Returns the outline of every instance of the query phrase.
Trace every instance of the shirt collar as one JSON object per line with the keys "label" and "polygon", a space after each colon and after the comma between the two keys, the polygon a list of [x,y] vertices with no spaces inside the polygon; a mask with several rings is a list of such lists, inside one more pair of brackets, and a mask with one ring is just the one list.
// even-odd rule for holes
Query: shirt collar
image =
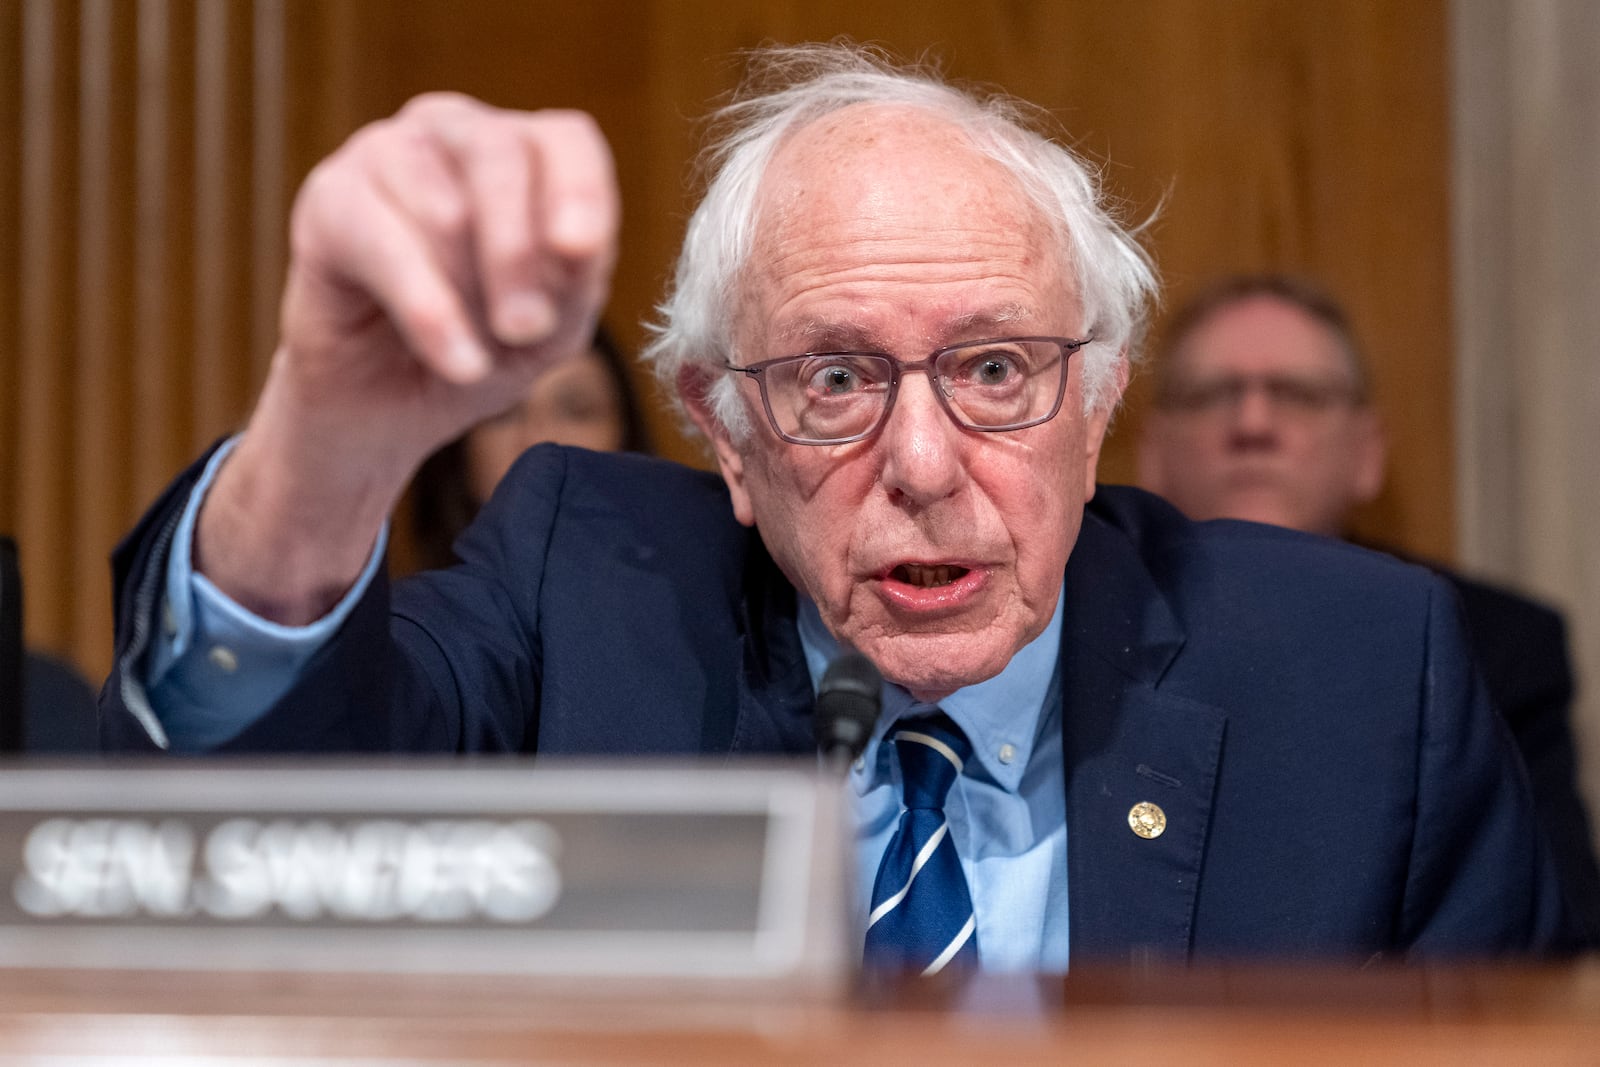
{"label": "shirt collar", "polygon": [[[1046,698],[1059,655],[1065,593],[1059,594],[1053,615],[1044,631],[1015,654],[999,675],[949,694],[938,705],[966,734],[973,747],[973,753],[986,775],[1008,792],[1016,792],[1032,754]],[[829,663],[838,656],[841,648],[822,622],[815,604],[801,594],[798,609],[798,629],[814,691]],[[880,719],[873,732],[872,745],[879,744],[891,725],[914,703],[908,691],[885,681]]]}

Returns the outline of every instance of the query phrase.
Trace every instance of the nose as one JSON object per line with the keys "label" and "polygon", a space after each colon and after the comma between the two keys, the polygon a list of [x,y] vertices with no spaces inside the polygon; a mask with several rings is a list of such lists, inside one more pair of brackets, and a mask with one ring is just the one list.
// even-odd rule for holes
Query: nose
{"label": "nose", "polygon": [[962,452],[963,432],[940,405],[933,392],[937,385],[928,374],[912,374],[902,379],[890,418],[880,433],[879,445],[884,454],[881,480],[892,496],[910,503],[924,505],[951,495],[960,485],[965,475]]}
{"label": "nose", "polygon": [[1278,426],[1277,413],[1267,389],[1255,383],[1249,383],[1243,388],[1232,411],[1230,423],[1230,437],[1237,448],[1261,448],[1270,447],[1276,443]]}

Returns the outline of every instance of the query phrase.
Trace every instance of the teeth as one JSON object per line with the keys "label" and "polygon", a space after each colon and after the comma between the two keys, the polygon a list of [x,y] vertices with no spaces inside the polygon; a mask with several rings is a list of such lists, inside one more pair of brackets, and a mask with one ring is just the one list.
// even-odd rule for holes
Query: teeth
{"label": "teeth", "polygon": [[948,565],[900,564],[894,569],[893,576],[903,582],[920,587],[935,587],[949,584],[966,573],[966,568]]}

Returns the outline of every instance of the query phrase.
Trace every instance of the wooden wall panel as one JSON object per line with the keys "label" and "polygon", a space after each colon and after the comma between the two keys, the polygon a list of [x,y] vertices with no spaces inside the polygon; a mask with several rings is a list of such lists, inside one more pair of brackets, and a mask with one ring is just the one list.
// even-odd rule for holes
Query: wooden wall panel
{"label": "wooden wall panel", "polygon": [[252,240],[250,230],[251,163],[250,116],[252,4],[200,3],[196,11],[195,42],[194,248],[195,322],[193,384],[194,450],[236,427],[249,398],[251,359],[250,277]]}
{"label": "wooden wall panel", "polygon": [[251,158],[248,274],[245,280],[249,287],[249,326],[250,384],[263,380],[276,342],[279,296],[286,260],[287,238],[287,196],[291,187],[287,164],[287,99],[292,89],[286,84],[288,35],[284,0],[256,0],[252,25],[251,98],[250,116],[253,149]]}
{"label": "wooden wall panel", "polygon": [[15,73],[21,70],[21,7],[15,3],[0,3],[0,518],[7,525],[16,512],[18,468],[16,450],[19,416],[20,360],[18,351],[20,286],[6,280],[20,277],[20,195],[19,191],[21,108],[21,78]]}
{"label": "wooden wall panel", "polygon": [[69,474],[74,464],[71,412],[71,366],[78,326],[69,313],[73,292],[71,246],[76,234],[76,176],[73,164],[76,102],[77,9],[40,0],[28,0],[22,11],[21,106],[19,120],[19,255],[16,279],[20,287],[17,344],[18,373],[15,455],[18,511],[8,526],[17,532],[25,584],[27,633],[52,647],[66,647],[71,637],[70,605],[72,575],[71,536],[73,506]]}
{"label": "wooden wall panel", "polygon": [[136,7],[111,0],[90,0],[81,7],[77,141],[77,233],[72,314],[77,322],[69,411],[73,465],[57,473],[71,492],[70,564],[60,607],[67,618],[72,647],[87,647],[103,639],[111,608],[110,586],[105,580],[105,545],[112,543],[134,505],[125,468],[131,424],[129,338],[132,326],[133,199],[125,195],[126,176],[134,170],[135,115],[132,94],[125,91],[136,71]]}
{"label": "wooden wall panel", "polygon": [[[250,283],[280,269],[287,174],[250,169],[257,158],[281,167],[282,65],[251,50],[263,40],[282,40],[283,3],[237,4],[190,0],[4,0],[0,25],[16,63],[5,65],[0,121],[5,121],[4,190],[6,281],[0,321],[4,393],[0,395],[0,447],[5,470],[0,529],[16,532],[22,549],[30,643],[69,656],[93,676],[109,666],[111,600],[106,557],[121,532],[201,443],[240,424],[265,358],[254,351],[268,297],[255,297]],[[253,150],[255,102],[264,99],[271,130],[265,154]],[[279,82],[266,94],[255,77]]]}
{"label": "wooden wall panel", "polygon": [[[508,107],[575,106],[592,110],[614,144],[626,209],[610,320],[632,347],[666,278],[691,199],[686,175],[707,101],[738,81],[734,51],[768,42],[854,36],[911,56],[931,50],[957,78],[1000,84],[1053,110],[1137,219],[1163,208],[1148,235],[1176,301],[1222,270],[1277,268],[1317,275],[1344,296],[1375,354],[1377,389],[1396,441],[1391,488],[1362,529],[1419,552],[1449,557],[1452,516],[1444,0],[1409,3],[1165,0],[1142,3],[783,0],[406,0],[0,0],[0,217],[4,280],[0,282],[0,526],[20,535],[30,593],[29,636],[99,674],[110,662],[105,556],[119,532],[196,448],[243,420],[271,353],[291,191],[311,165],[357,127],[426,89],[461,89]],[[1136,403],[1109,444],[1103,473],[1128,477]],[[663,452],[695,462],[700,456],[660,415],[653,426]]]}
{"label": "wooden wall panel", "polygon": [[134,321],[129,347],[133,428],[129,439],[130,487],[135,502],[150,502],[191,447],[195,422],[187,397],[187,383],[193,363],[192,256],[193,121],[187,104],[194,79],[192,5],[161,0],[138,0],[134,191]]}

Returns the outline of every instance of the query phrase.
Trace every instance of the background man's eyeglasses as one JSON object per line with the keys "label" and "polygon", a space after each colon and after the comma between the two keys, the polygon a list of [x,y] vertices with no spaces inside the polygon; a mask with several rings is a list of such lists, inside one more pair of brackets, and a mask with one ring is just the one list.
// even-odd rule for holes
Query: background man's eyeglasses
{"label": "background man's eyeglasses", "polygon": [[1066,386],[1069,357],[1094,339],[1075,340],[1057,337],[1020,337],[978,340],[940,348],[922,361],[903,363],[883,352],[818,352],[767,360],[743,367],[725,363],[727,369],[756,379],[770,424],[781,439],[796,444],[823,445],[850,443],[876,434],[889,417],[902,378],[911,371],[927,372],[939,403],[954,422],[967,429],[994,432],[1023,429],[1048,421],[1059,412]]}
{"label": "background man's eyeglasses", "polygon": [[1251,390],[1260,390],[1272,408],[1288,415],[1315,415],[1340,407],[1359,405],[1365,398],[1349,383],[1321,381],[1278,375],[1261,376],[1229,376],[1203,381],[1171,384],[1157,400],[1161,407],[1171,412],[1201,416],[1219,416],[1235,413]]}

